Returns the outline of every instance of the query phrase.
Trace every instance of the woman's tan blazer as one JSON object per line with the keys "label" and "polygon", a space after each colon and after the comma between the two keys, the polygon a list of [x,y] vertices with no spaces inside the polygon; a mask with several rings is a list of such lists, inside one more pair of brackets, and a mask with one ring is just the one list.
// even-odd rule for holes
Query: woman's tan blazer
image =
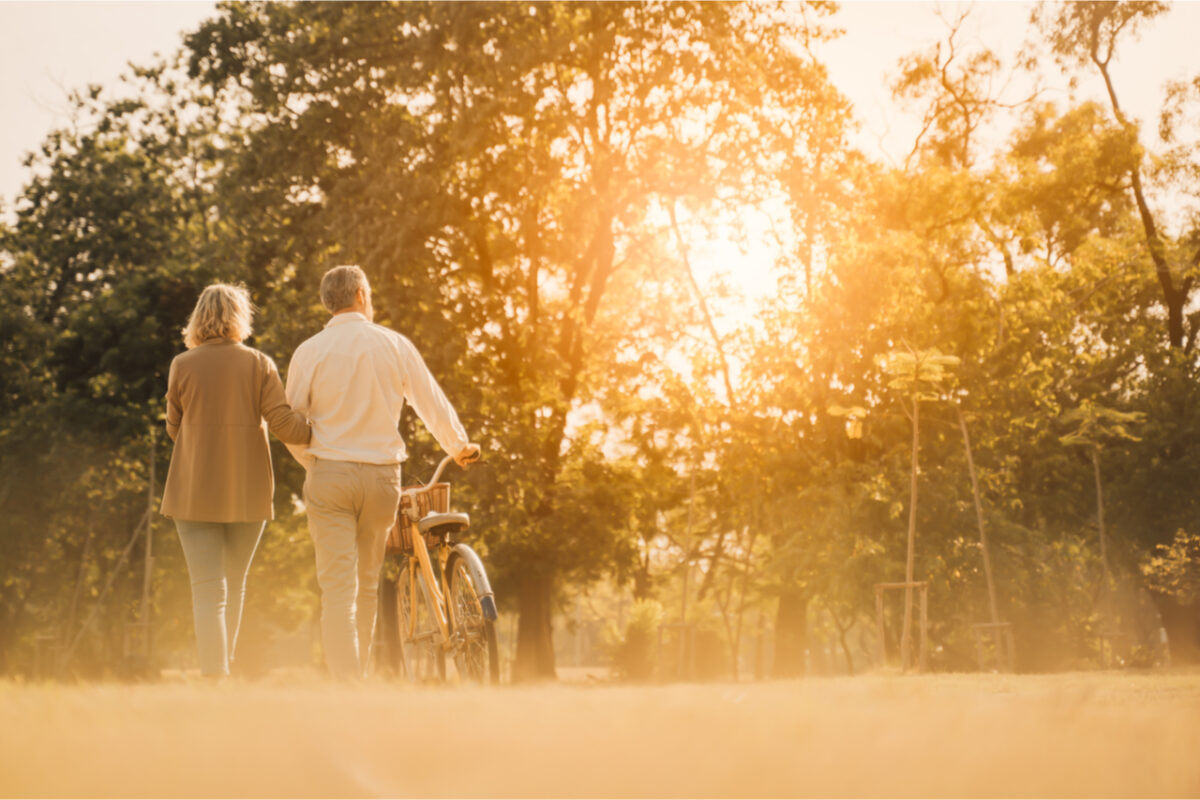
{"label": "woman's tan blazer", "polygon": [[273,519],[273,471],[266,429],[288,444],[307,444],[312,433],[306,419],[288,405],[276,365],[266,354],[227,339],[211,339],[173,359],[168,379],[166,429],[175,444],[164,491],[161,514],[178,519],[215,522],[237,522]]}

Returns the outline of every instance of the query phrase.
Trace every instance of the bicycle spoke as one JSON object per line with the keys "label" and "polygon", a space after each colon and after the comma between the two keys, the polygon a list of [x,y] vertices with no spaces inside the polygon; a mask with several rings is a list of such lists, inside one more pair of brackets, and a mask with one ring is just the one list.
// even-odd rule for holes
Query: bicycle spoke
{"label": "bicycle spoke", "polygon": [[450,577],[450,592],[457,622],[458,647],[455,656],[455,662],[464,678],[474,681],[485,681],[488,674],[488,648],[485,631],[486,624],[474,585],[462,561],[457,561]]}

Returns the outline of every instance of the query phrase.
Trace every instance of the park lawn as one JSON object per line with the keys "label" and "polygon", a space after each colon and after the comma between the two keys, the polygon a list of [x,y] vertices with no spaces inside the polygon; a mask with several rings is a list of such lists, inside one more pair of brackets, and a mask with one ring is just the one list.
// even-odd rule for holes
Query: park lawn
{"label": "park lawn", "polygon": [[654,686],[570,686],[416,689],[378,681],[349,687],[302,679],[261,683],[51,686],[0,684],[0,794],[5,796],[184,797],[439,796],[533,797],[982,796],[1200,796],[1200,672],[1154,674],[1080,673],[1043,676],[960,675],[823,678],[781,682]]}

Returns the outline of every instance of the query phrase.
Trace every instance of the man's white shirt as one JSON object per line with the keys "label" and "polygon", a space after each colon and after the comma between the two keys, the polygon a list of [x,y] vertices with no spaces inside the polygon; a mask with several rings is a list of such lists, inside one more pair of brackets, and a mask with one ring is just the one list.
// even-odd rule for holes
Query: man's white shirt
{"label": "man's white shirt", "polygon": [[458,455],[469,441],[455,411],[413,345],[406,337],[370,321],[361,313],[349,312],[335,315],[320,332],[303,342],[293,355],[287,374],[286,396],[292,408],[307,416],[313,424],[311,442],[307,445],[287,445],[291,453],[308,469],[316,459],[381,464],[398,464],[406,457],[406,448],[398,429],[401,412],[407,399],[447,454]]}

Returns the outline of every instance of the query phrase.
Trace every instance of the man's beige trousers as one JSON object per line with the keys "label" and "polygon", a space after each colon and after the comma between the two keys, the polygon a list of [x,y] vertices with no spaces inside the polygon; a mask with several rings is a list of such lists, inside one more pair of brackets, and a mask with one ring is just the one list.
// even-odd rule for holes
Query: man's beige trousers
{"label": "man's beige trousers", "polygon": [[332,673],[339,678],[361,677],[370,664],[377,605],[378,582],[384,557],[387,533],[394,521],[400,497],[400,466],[324,460],[319,459],[308,471],[303,490],[311,536],[315,547],[317,576],[322,595],[322,636],[326,661]]}

